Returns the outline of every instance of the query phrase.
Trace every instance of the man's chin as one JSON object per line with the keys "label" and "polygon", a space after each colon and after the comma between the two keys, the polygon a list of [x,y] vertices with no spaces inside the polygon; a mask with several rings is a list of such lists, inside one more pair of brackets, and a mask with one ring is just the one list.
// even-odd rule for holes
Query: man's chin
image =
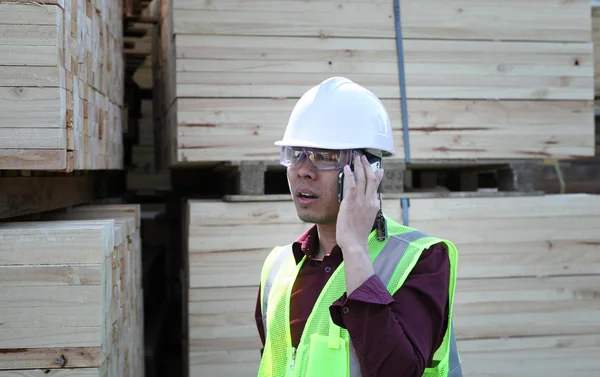
{"label": "man's chin", "polygon": [[335,218],[326,215],[320,214],[311,213],[304,211],[300,208],[297,212],[299,219],[305,223],[312,224],[327,224],[335,222]]}

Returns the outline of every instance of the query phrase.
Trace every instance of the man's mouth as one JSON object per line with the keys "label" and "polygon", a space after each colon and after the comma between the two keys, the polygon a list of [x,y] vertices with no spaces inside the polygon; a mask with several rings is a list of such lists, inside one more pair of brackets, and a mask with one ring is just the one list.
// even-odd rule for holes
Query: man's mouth
{"label": "man's mouth", "polygon": [[298,199],[300,203],[304,204],[308,204],[318,199],[317,195],[311,191],[305,190],[300,190],[297,194]]}
{"label": "man's mouth", "polygon": [[299,197],[311,199],[315,199],[318,197],[310,193],[300,192],[298,195]]}

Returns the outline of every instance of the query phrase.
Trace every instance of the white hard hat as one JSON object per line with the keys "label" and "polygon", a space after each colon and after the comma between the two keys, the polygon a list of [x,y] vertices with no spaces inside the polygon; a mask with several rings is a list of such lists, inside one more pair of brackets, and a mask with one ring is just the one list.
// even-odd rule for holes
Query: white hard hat
{"label": "white hard hat", "polygon": [[291,114],[283,139],[274,143],[278,146],[306,147],[337,150],[348,149],[360,149],[379,150],[383,156],[395,155],[390,118],[383,104],[372,92],[348,79],[343,77],[332,77],[307,91],[296,104]]}

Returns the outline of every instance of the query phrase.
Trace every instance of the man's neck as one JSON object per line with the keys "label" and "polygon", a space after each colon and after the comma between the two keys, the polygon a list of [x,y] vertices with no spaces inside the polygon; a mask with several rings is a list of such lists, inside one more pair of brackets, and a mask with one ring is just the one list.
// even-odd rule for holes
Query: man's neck
{"label": "man's neck", "polygon": [[335,223],[331,224],[318,224],[317,227],[319,242],[319,251],[317,259],[322,259],[325,255],[330,253],[337,244],[336,235],[336,224]]}

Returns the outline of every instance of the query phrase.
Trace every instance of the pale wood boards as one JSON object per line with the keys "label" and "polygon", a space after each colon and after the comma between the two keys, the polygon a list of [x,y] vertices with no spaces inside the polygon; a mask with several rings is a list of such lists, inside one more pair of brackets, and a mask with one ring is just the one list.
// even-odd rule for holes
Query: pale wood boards
{"label": "pale wood boards", "polygon": [[[249,2],[230,0],[203,2],[192,0],[172,0],[173,16],[176,20],[174,32],[178,34],[224,34],[235,35],[341,37],[395,38],[393,1],[385,0],[370,0],[348,1],[331,0],[303,1],[261,0]],[[579,0],[566,2],[558,0],[507,0],[492,4],[477,0],[403,0],[399,2],[405,38],[414,39],[532,40],[543,41],[589,41],[590,26],[589,21],[589,1]]]}
{"label": "pale wood boards", "polygon": [[66,213],[50,214],[45,218],[49,220],[62,220],[66,219],[85,221],[103,219],[113,220],[115,224],[114,233],[116,247],[112,257],[112,270],[106,269],[105,279],[112,279],[113,289],[107,291],[109,298],[104,303],[110,303],[110,307],[104,307],[106,315],[104,324],[107,326],[106,341],[110,347],[105,348],[106,368],[109,372],[109,377],[115,370],[130,376],[144,376],[144,330],[141,245],[140,231],[141,221],[141,213],[140,206],[136,204],[102,204],[80,206],[69,209]]}
{"label": "pale wood boards", "polygon": [[[600,309],[600,237],[597,231],[600,221],[600,196],[569,194],[571,195],[417,199],[411,199],[409,217],[410,225],[430,234],[451,239],[460,250],[455,310],[455,326],[466,376],[488,375],[511,376],[544,375],[563,376],[575,363],[590,374],[600,369],[600,363],[595,356],[600,350],[600,318],[596,315]],[[191,200],[188,206],[188,220],[190,372],[211,371],[222,376],[255,374],[259,359],[260,342],[254,321],[254,315],[260,272],[265,256],[275,246],[292,242],[310,225],[300,222],[291,201],[240,202],[230,203],[217,200]],[[384,199],[384,210],[388,216],[401,222],[402,216],[399,200]],[[504,365],[487,372],[486,365]]]}
{"label": "pale wood boards", "polygon": [[[276,97],[299,98],[305,91],[330,76],[341,75],[364,85],[381,98],[400,98],[396,44],[394,39],[342,38],[312,38],[198,35],[176,35],[174,40],[176,55],[176,97],[236,97],[269,98]],[[407,97],[421,99],[471,99],[570,100],[593,101],[593,43],[511,42],[453,40],[424,40],[406,39],[404,43]]]}
{"label": "pale wood boards", "polygon": [[0,3],[0,54],[0,111],[6,115],[0,122],[0,169],[17,170],[50,170],[57,171],[117,169],[122,168],[122,140],[121,107],[123,103],[123,73],[121,10],[121,1],[89,0],[50,2],[35,2],[23,0]]}
{"label": "pale wood boards", "polygon": [[[567,101],[546,102],[542,101],[474,101],[408,100],[411,151],[413,159],[469,159],[502,158],[508,155],[518,158],[550,158],[560,156],[567,158],[584,155],[594,146],[594,139],[588,136],[594,132],[594,109],[592,104]],[[292,99],[232,99],[182,98],[176,100],[172,110],[177,113],[177,161],[262,160],[279,161],[279,152],[272,143],[282,137],[290,114],[296,101]],[[395,146],[399,159],[404,147],[401,122],[401,106],[398,100],[383,100],[392,120]]]}
{"label": "pale wood boards", "polygon": [[97,377],[99,372],[97,368],[76,368],[78,369],[66,370],[56,370],[50,371],[47,369],[35,369],[24,371],[0,371],[0,377],[46,377],[50,376],[55,377]]}
{"label": "pale wood boards", "polygon": [[[57,355],[63,354],[65,359],[75,353],[89,352],[92,359],[86,361],[86,366],[99,366],[103,330],[102,321],[103,292],[105,281],[96,279],[104,269],[108,258],[115,248],[114,229],[114,220],[83,222],[8,222],[0,225],[0,236],[3,240],[2,261],[0,265],[2,280],[0,284],[2,307],[0,311],[3,324],[0,329],[2,333],[0,349],[10,349],[11,358],[2,358],[0,369],[60,368]],[[94,267],[87,270],[91,275],[69,277],[67,283],[51,275],[61,272],[58,268],[66,265],[77,267]],[[43,282],[31,269],[39,270],[45,268],[44,276],[51,277]],[[60,243],[61,251],[56,247],[45,247],[46,240]],[[77,366],[78,358],[72,358],[65,366],[69,368]],[[82,245],[77,235],[81,236],[89,250],[79,250]],[[18,282],[10,282],[10,276],[22,275]],[[34,277],[35,281],[25,281],[27,276]],[[75,324],[69,324],[74,317],[78,318]],[[84,260],[77,251],[88,257]],[[83,317],[77,317],[81,311]]]}
{"label": "pale wood boards", "polygon": [[144,376],[143,339],[143,293],[141,282],[140,210],[138,205],[88,205],[74,208],[66,212],[42,214],[39,221],[0,223],[0,271],[0,316],[2,324],[0,330],[0,368],[4,376],[17,375],[33,368],[46,368],[57,375],[84,368],[99,376]]}
{"label": "pale wood boards", "polygon": [[[273,142],[281,137],[294,103],[307,90],[330,76],[345,76],[362,84],[384,100],[392,114],[398,153],[402,151],[400,104],[400,87],[393,4],[388,1],[280,1],[276,0],[203,2],[174,0],[164,2],[161,10],[162,30],[160,49],[164,64],[161,68],[162,121],[167,130],[163,143],[169,165],[248,159],[277,159]],[[532,0],[522,1],[511,0],[490,6],[489,2],[478,0],[429,1],[400,1],[412,159],[515,158],[540,159],[545,158],[560,159],[594,155],[593,135],[594,59],[591,6],[583,0],[569,2]],[[464,128],[458,119],[447,124],[432,119],[428,127],[419,115],[424,112],[448,119],[467,105],[483,110],[473,110],[474,129],[437,132],[439,128]],[[550,115],[542,107],[572,110],[565,112],[561,126],[544,128]],[[239,112],[240,117],[249,127],[237,128],[224,122],[226,115]],[[178,109],[180,101],[188,101],[207,112],[186,113]],[[214,126],[206,129],[186,129],[189,124]],[[278,100],[286,104],[285,110],[269,106]],[[259,106],[262,111],[250,114],[241,110]],[[506,128],[499,132],[496,127],[499,120],[505,121]],[[525,124],[520,121],[525,111],[528,115]],[[217,115],[222,121],[209,121]],[[262,127],[274,130],[267,134]]]}

